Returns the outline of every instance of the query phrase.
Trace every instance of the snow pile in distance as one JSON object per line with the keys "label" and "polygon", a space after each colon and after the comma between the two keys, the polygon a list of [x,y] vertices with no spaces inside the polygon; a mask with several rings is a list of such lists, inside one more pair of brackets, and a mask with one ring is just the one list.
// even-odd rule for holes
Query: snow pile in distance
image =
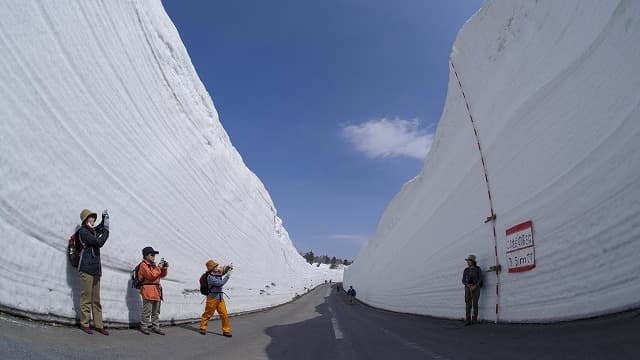
{"label": "snow pile in distance", "polygon": [[[481,319],[515,321],[551,321],[581,318],[639,307],[640,239],[640,78],[637,67],[640,62],[640,1],[516,1],[489,1],[462,27],[450,56],[464,89],[485,159],[496,218],[497,258],[503,269],[499,281],[495,273],[485,273],[485,286],[480,299]],[[450,66],[448,95],[432,147],[420,174],[404,186],[386,209],[375,235],[345,272],[345,286],[354,285],[362,301],[389,310],[454,318],[464,317],[464,299],[461,278],[467,254],[475,253],[483,270],[496,263],[492,223],[483,221],[491,214],[483,169],[472,125],[454,72]],[[507,272],[506,230],[527,220],[533,223],[535,268],[522,272]],[[495,295],[498,280],[501,292]]]}
{"label": "snow pile in distance", "polygon": [[209,257],[223,264],[233,262],[236,270],[226,289],[230,297],[228,311],[236,313],[283,303],[326,280],[341,281],[342,272],[311,266],[296,252],[263,184],[245,165],[222,127],[210,97],[200,81],[177,32],[159,1],[127,1],[91,2],[82,1],[28,2],[12,0],[0,6],[0,242],[3,248],[0,263],[0,306],[39,317],[76,319],[80,294],[77,270],[67,265],[66,242],[78,223],[80,210],[86,207],[98,212],[105,208],[111,209],[111,236],[103,250],[102,303],[106,322],[138,322],[141,303],[138,292],[130,287],[129,272],[141,259],[141,248],[152,245],[170,264],[169,276],[163,281],[164,297],[161,320],[197,319],[203,310],[197,282]]}

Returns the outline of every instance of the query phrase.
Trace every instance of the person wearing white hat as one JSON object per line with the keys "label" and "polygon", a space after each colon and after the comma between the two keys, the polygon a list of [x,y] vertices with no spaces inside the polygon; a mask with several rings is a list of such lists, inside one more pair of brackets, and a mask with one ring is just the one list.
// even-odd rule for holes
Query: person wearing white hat
{"label": "person wearing white hat", "polygon": [[[465,260],[467,263],[467,267],[463,270],[462,282],[465,287],[465,326],[467,326],[477,322],[478,314],[478,304],[480,293],[480,289],[482,286],[482,273],[480,267],[477,266],[476,255],[469,255]],[[473,309],[473,315],[471,314]]]}

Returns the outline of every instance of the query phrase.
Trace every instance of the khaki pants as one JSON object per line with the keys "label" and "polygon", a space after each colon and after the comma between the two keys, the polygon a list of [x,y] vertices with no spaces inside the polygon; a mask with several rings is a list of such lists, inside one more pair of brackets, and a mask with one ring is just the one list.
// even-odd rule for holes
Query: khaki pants
{"label": "khaki pants", "polygon": [[208,324],[209,319],[213,316],[216,310],[217,310],[221,320],[222,324],[222,329],[223,333],[231,333],[231,327],[225,303],[223,299],[219,299],[207,297],[205,310],[201,318],[200,330],[204,330],[206,331]]}
{"label": "khaki pants", "polygon": [[158,329],[160,328],[159,319],[160,309],[161,305],[161,301],[156,301],[143,299],[141,326],[142,329],[147,329],[151,326],[153,328]]}
{"label": "khaki pants", "polygon": [[[473,292],[468,286],[465,286],[465,310],[466,314],[465,318],[467,322],[472,321],[477,321],[478,315],[478,304],[480,293],[480,289],[476,287]],[[472,307],[473,309],[473,315],[471,318]]]}
{"label": "khaki pants", "polygon": [[82,327],[89,327],[91,316],[93,313],[93,320],[95,328],[99,329],[103,328],[102,313],[102,309],[100,301],[100,276],[93,276],[83,272],[80,272],[81,293],[80,296],[80,323]]}

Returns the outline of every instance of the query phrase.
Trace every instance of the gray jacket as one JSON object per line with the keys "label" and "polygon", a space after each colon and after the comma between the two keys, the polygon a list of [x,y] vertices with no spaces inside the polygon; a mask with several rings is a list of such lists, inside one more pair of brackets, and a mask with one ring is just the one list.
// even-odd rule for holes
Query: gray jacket
{"label": "gray jacket", "polygon": [[78,230],[78,237],[76,241],[76,248],[80,250],[80,259],[78,267],[79,272],[83,272],[93,276],[101,276],[101,269],[100,248],[104,245],[108,238],[109,234],[109,230],[102,223],[94,228],[84,225]]}
{"label": "gray jacket", "polygon": [[223,298],[223,290],[222,288],[226,283],[229,279],[228,275],[223,277],[221,274],[209,274],[207,277],[207,282],[209,290],[208,297],[215,298],[222,300]]}

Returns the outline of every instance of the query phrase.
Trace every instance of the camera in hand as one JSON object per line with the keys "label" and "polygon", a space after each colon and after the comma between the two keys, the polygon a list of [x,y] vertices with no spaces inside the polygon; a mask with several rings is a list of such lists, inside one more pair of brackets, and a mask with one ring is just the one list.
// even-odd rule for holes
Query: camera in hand
{"label": "camera in hand", "polygon": [[233,269],[233,265],[231,264],[224,266],[223,270],[223,274],[225,274]]}
{"label": "camera in hand", "polygon": [[164,267],[169,267],[169,263],[163,258],[162,257],[159,263],[159,265],[160,265]]}

